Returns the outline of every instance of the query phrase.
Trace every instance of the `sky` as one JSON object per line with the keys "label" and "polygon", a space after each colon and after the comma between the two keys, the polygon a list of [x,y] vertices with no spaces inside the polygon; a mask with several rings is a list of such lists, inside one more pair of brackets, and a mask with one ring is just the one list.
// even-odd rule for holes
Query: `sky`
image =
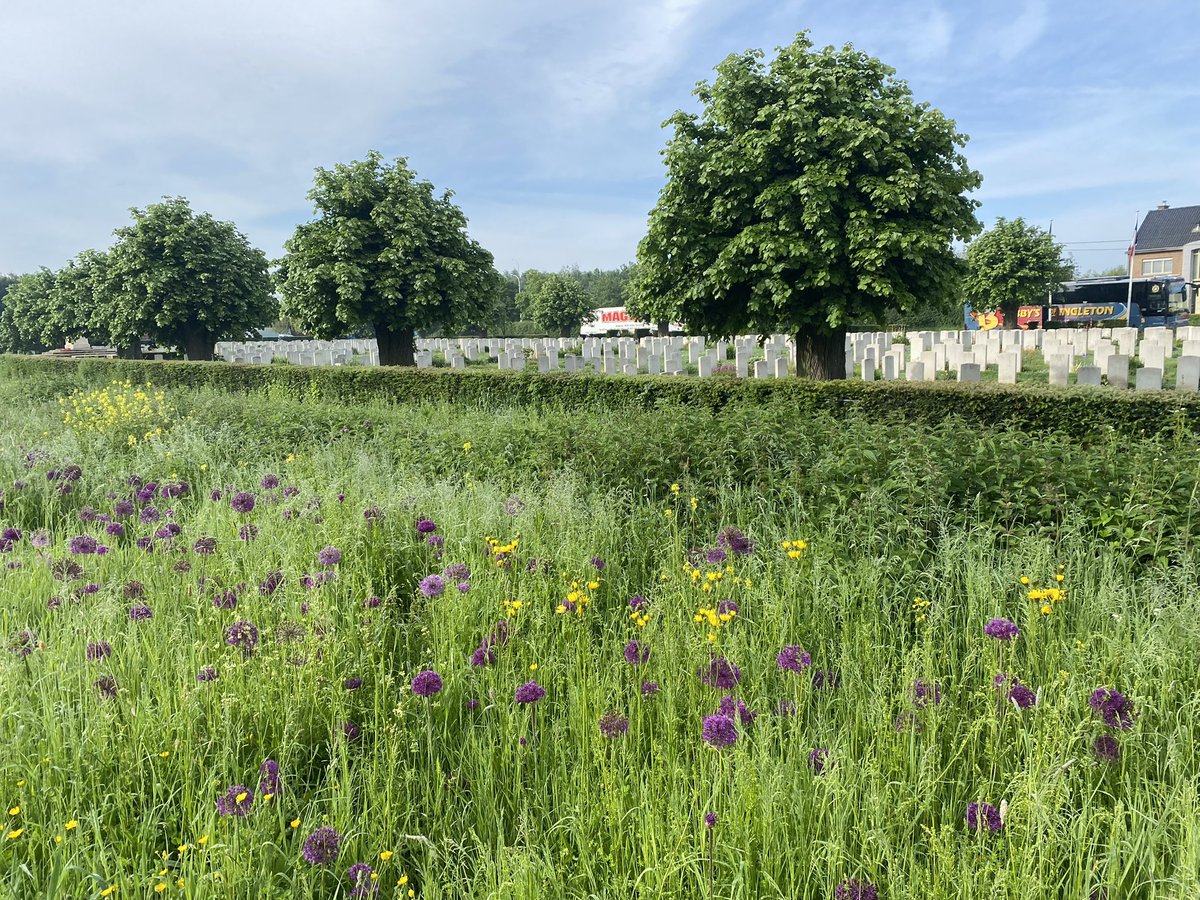
{"label": "sky", "polygon": [[470,234],[494,254],[499,269],[610,268],[632,261],[664,179],[662,122],[677,109],[698,110],[692,91],[727,54],[783,46],[807,28],[817,46],[851,44],[887,62],[918,99],[942,109],[970,139],[963,153],[982,176],[980,221],[1017,217],[1052,230],[1084,271],[1122,264],[1136,216],[1161,203],[1200,205],[1200,81],[1192,73],[1200,15],[1198,0],[711,0],[286,0],[0,0],[0,273],[59,267],[81,250],[109,246],[113,229],[130,222],[129,210],[174,195],[236,226],[275,259],[296,225],[314,217],[307,195],[315,169],[363,158],[370,149],[406,159],[419,176],[452,193],[470,220]]}

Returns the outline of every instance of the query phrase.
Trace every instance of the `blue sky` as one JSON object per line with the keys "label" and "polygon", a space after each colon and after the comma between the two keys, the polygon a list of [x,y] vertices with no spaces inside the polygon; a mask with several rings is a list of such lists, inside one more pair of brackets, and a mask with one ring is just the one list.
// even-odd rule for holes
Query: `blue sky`
{"label": "blue sky", "polygon": [[1122,263],[1135,213],[1164,202],[1200,205],[1200,84],[1193,72],[1200,3],[1195,0],[974,0],[952,4],[931,0],[573,0],[559,4],[529,0],[111,0],[0,0],[0,272],[59,266],[81,249],[108,246],[112,229],[129,221],[128,209],[176,194],[240,228],[272,258],[311,209],[306,199],[314,168],[360,158],[370,149],[407,158],[419,175],[453,192],[470,219],[471,234],[494,253],[499,268],[612,267],[632,259],[663,179],[661,122],[677,108],[694,109],[692,89],[729,52],[784,45],[805,28],[819,45],[851,43],[892,65],[918,98],[940,108],[970,137],[966,157],[983,175],[981,220],[1019,216],[1055,231],[1084,269]]}

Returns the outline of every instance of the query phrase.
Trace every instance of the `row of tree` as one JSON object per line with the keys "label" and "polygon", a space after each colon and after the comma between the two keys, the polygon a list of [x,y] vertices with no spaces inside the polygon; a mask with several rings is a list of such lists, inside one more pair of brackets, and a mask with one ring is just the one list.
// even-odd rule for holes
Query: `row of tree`
{"label": "row of tree", "polygon": [[796,337],[796,372],[816,378],[844,377],[844,335],[850,325],[894,321],[958,307],[964,297],[981,310],[1035,302],[1071,274],[1060,247],[1041,229],[1004,219],[978,241],[977,201],[967,196],[982,183],[960,152],[967,140],[941,112],[917,101],[884,63],[851,48],[816,50],[803,32],[767,64],[758,51],[732,55],[717,67],[715,81],[698,85],[701,113],[676,112],[666,152],[667,178],[633,265],[615,271],[498,273],[492,255],[467,235],[466,218],[447,191],[439,194],[401,159],[387,164],[380,155],[318,171],[309,198],[317,216],[297,227],[273,269],[234,226],[191,211],[184,199],[173,199],[133,212],[134,224],[117,230],[111,250],[84,252],[60,271],[25,275],[9,288],[0,313],[0,349],[27,350],[53,346],[80,332],[136,356],[141,336],[180,347],[193,359],[211,358],[214,341],[242,335],[281,316],[314,337],[331,338],[350,333],[374,334],[383,364],[413,365],[415,334],[433,329],[466,330],[524,315],[551,333],[574,334],[599,306],[623,305],[648,322],[683,321],[691,331],[713,337],[784,332]]}

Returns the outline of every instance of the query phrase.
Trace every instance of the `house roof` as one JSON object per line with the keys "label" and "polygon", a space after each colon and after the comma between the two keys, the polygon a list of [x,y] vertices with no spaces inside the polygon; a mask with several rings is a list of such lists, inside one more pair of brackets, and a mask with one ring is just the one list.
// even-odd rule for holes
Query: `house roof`
{"label": "house roof", "polygon": [[1186,244],[1200,241],[1200,206],[1182,207],[1150,210],[1144,218],[1137,232],[1135,246],[1137,253],[1152,250],[1177,249]]}

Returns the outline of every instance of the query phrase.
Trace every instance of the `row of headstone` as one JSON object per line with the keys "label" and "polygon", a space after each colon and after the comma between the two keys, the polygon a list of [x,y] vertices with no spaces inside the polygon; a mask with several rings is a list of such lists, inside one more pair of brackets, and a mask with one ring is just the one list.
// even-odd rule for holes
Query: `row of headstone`
{"label": "row of headstone", "polygon": [[[1016,384],[1028,358],[1041,356],[1047,368],[1049,385],[1067,385],[1073,372],[1076,384],[1128,388],[1131,362],[1138,361],[1132,385],[1139,390],[1160,390],[1168,361],[1176,360],[1175,388],[1195,391],[1200,362],[1200,326],[1176,328],[1111,328],[1032,330],[869,332],[848,334],[845,348],[846,376],[870,381],[887,380],[934,381],[942,374],[966,382],[980,381],[984,373],[994,369],[999,383]],[[694,371],[702,378],[725,372],[745,378],[787,377],[795,352],[794,341],[785,335],[739,336],[727,341],[708,342],[704,337],[671,335],[642,337],[498,338],[447,338],[417,340],[414,360],[419,367],[430,368],[438,354],[451,369],[463,370],[471,363],[494,364],[503,370],[523,370],[532,365],[540,372],[679,375]],[[281,357],[296,365],[378,365],[378,351],[374,339],[349,339],[340,341],[228,342],[217,344],[217,354],[233,362],[266,363]]]}

